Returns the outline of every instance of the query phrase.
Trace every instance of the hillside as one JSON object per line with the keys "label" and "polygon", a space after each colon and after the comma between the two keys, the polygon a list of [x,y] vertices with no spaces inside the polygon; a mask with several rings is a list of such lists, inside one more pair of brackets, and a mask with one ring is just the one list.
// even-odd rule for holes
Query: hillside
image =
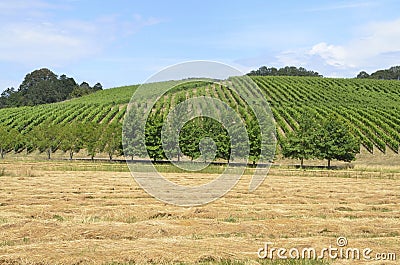
{"label": "hillside", "polygon": [[[400,99],[400,82],[396,81],[363,79],[342,79],[307,77],[251,76],[262,90],[269,103],[276,121],[278,140],[282,141],[288,133],[298,126],[298,121],[302,112],[309,112],[324,117],[334,113],[350,122],[356,135],[361,141],[363,147],[372,153],[377,151],[385,153],[388,149],[398,154],[400,139],[400,107],[398,103]],[[13,128],[23,136],[42,123],[64,126],[73,123],[122,124],[128,103],[137,86],[127,86],[100,91],[83,97],[58,103],[29,107],[0,109],[0,126],[7,128]],[[176,89],[158,101],[157,108],[165,110],[172,109],[175,104],[188,97],[205,95],[218,98],[237,108],[247,110],[240,97],[222,87],[204,83],[187,86],[183,89]],[[18,143],[19,151],[23,150],[23,143]]]}

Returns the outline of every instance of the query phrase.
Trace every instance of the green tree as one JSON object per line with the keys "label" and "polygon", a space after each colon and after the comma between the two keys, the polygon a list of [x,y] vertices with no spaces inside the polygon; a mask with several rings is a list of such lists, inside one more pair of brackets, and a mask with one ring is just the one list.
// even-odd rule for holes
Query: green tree
{"label": "green tree", "polygon": [[328,167],[331,167],[331,161],[334,159],[341,161],[350,162],[356,159],[356,154],[360,152],[360,140],[353,136],[350,125],[345,121],[339,117],[335,115],[331,115],[325,120],[324,120],[320,130],[317,132],[316,141],[316,149],[317,151],[316,156],[321,159],[325,159],[328,160]]}
{"label": "green tree", "polygon": [[2,159],[3,159],[6,153],[14,149],[19,142],[20,138],[19,139],[19,134],[20,133],[15,130],[1,125],[0,128],[0,155]]}
{"label": "green tree", "polygon": [[183,154],[191,158],[192,161],[200,156],[200,152],[199,145],[200,141],[204,136],[203,128],[201,125],[200,118],[194,118],[186,123],[182,128],[179,135],[179,145],[181,148]]}
{"label": "green tree", "polygon": [[72,160],[75,153],[77,153],[83,148],[84,144],[84,129],[82,124],[78,123],[71,123],[63,126],[61,134],[62,134],[62,138],[61,142],[60,149],[65,152],[68,152],[70,160]]}
{"label": "green tree", "polygon": [[255,165],[259,158],[261,153],[261,135],[260,128],[257,122],[258,121],[252,119],[252,120],[248,121],[247,127],[249,142],[250,142],[249,151],[249,160],[253,163],[251,164]]}
{"label": "green tree", "polygon": [[95,91],[98,91],[103,89],[102,85],[100,84],[102,83],[96,83],[93,87],[92,89]]}
{"label": "green tree", "polygon": [[60,100],[59,85],[59,81],[56,74],[46,68],[41,68],[43,69],[36,70],[26,75],[23,81],[20,86],[18,91],[22,96],[21,100],[20,105],[29,105],[31,106],[41,104],[56,102]]}
{"label": "green tree", "polygon": [[282,144],[282,155],[286,158],[300,159],[302,168],[304,165],[304,160],[314,158],[316,157],[316,148],[315,143],[317,132],[321,129],[320,125],[315,116],[308,114],[304,114],[299,121],[299,126],[292,131],[285,139]]}
{"label": "green tree", "polygon": [[256,70],[252,70],[248,75],[250,76],[254,75],[261,76],[306,76],[323,77],[317,72],[304,69],[306,68],[300,67],[299,68],[292,66],[286,66],[282,68],[278,69],[273,67],[269,68],[265,66],[261,66],[260,68]]}
{"label": "green tree", "polygon": [[155,161],[165,158],[165,157],[162,144],[161,135],[162,128],[163,124],[163,119],[161,116],[153,115],[154,116],[149,116],[148,120],[146,124],[145,133],[145,143],[147,151],[149,157]]}
{"label": "green tree", "polygon": [[84,147],[86,150],[91,159],[93,160],[97,153],[101,152],[102,148],[102,144],[100,140],[102,136],[102,130],[100,125],[99,124],[90,122],[91,123],[86,123],[84,124],[83,137]]}
{"label": "green tree", "polygon": [[70,78],[65,75],[61,75],[58,79],[57,75],[47,68],[42,68],[27,74],[16,92],[14,88],[9,88],[0,95],[0,108],[6,107],[27,106],[25,105],[31,106],[62,101],[67,99],[77,84],[73,78]]}
{"label": "green tree", "polygon": [[138,108],[138,106],[131,104],[128,112],[124,120],[123,132],[124,138],[123,146],[124,150],[126,156],[131,156],[132,161],[134,156],[142,158],[146,156],[147,153],[144,147],[145,139],[144,133],[141,129],[141,127],[145,122],[142,109]]}
{"label": "green tree", "polygon": [[122,154],[122,125],[118,123],[109,123],[111,124],[103,125],[102,128],[102,135],[101,139],[102,143],[102,151],[107,153],[109,157],[110,160],[112,160],[113,156],[117,154],[120,155]]}
{"label": "green tree", "polygon": [[370,76],[367,72],[363,71],[361,71],[357,76],[356,78],[360,79],[369,78]]}
{"label": "green tree", "polygon": [[61,135],[60,133],[61,131],[59,126],[55,125],[45,122],[34,128],[30,133],[31,135],[32,133],[33,140],[36,146],[40,152],[46,152],[47,156],[50,161],[51,158],[51,154],[55,152],[60,146],[61,140]]}
{"label": "green tree", "polygon": [[59,100],[57,101],[61,101],[67,99],[77,85],[77,84],[73,78],[69,78],[64,74],[59,77],[58,93],[59,91]]}

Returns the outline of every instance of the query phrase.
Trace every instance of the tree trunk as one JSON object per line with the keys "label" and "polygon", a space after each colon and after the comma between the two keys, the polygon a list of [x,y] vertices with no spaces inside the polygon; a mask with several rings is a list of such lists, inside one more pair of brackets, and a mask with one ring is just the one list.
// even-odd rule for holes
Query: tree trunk
{"label": "tree trunk", "polygon": [[109,159],[111,162],[113,157],[112,153],[109,153]]}
{"label": "tree trunk", "polygon": [[180,161],[180,152],[178,152],[178,156],[177,157],[179,163]]}
{"label": "tree trunk", "polygon": [[73,158],[73,153],[74,155],[73,151],[70,151],[70,155],[69,153],[70,157],[70,160],[74,159]]}
{"label": "tree trunk", "polygon": [[328,168],[331,168],[331,159],[328,159]]}
{"label": "tree trunk", "polygon": [[1,158],[2,160],[4,157],[4,155],[3,148],[0,148]]}
{"label": "tree trunk", "polygon": [[48,160],[52,159],[51,158],[51,151],[52,153],[51,147],[47,149]]}
{"label": "tree trunk", "polygon": [[301,158],[301,168],[304,168],[304,158]]}

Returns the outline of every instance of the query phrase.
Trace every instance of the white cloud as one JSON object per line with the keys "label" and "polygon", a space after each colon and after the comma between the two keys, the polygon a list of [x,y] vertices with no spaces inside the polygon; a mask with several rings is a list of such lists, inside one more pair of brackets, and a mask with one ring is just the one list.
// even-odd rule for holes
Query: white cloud
{"label": "white cloud", "polygon": [[350,67],[355,67],[352,65],[347,65],[345,60],[349,57],[345,48],[341,46],[329,45],[324,42],[321,42],[321,43],[314,45],[311,49],[308,54],[311,55],[315,55],[319,56],[326,61],[327,64],[333,66],[341,68]]}
{"label": "white cloud", "polygon": [[398,64],[400,59],[397,57],[387,58],[387,54],[400,52],[400,19],[392,21],[386,22],[378,22],[372,23],[362,28],[360,34],[348,42],[340,45],[327,44],[323,42],[315,45],[310,49],[309,54],[312,55],[319,56],[324,60],[326,64],[336,67],[349,68],[369,67],[383,62],[387,63]]}
{"label": "white cloud", "polygon": [[129,17],[125,17],[114,15],[100,17],[90,20],[80,20],[76,19],[58,18],[59,10],[69,8],[65,5],[54,5],[44,1],[39,0],[25,1],[17,0],[13,1],[5,0],[0,3],[0,41],[0,62],[4,62],[21,64],[26,66],[35,67],[43,65],[52,67],[59,66],[98,54],[105,50],[111,45],[116,42],[135,33],[145,27],[160,23],[162,21],[152,17],[146,18],[136,14]]}
{"label": "white cloud", "polygon": [[310,47],[282,51],[275,56],[276,61],[271,61],[277,66],[281,66],[290,65],[301,66],[318,71],[327,76],[353,76],[361,70],[374,71],[378,69],[387,68],[394,65],[399,65],[400,59],[400,19],[391,21],[370,23],[358,29],[354,36],[345,43],[335,44],[320,42]]}
{"label": "white cloud", "polygon": [[58,25],[47,23],[38,24],[24,23],[18,23],[16,24],[8,24],[0,26],[0,60],[25,64],[27,65],[39,63],[49,63],[54,65],[77,59],[94,53],[98,50],[89,36],[83,36],[87,33],[84,29],[72,35],[69,29],[62,28]]}

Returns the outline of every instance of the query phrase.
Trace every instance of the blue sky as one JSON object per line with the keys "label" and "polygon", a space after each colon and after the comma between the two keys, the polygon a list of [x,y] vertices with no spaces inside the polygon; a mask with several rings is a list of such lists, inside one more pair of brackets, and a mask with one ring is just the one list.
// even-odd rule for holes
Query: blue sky
{"label": "blue sky", "polygon": [[278,67],[294,65],[317,71],[326,76],[352,77],[362,70],[371,71],[400,64],[400,26],[399,1],[384,0],[380,1],[240,1],[135,1],[121,0],[105,1],[83,0],[1,0],[0,8],[0,90],[13,86],[17,88],[27,73],[42,67],[47,67],[56,73],[74,77],[77,82],[87,81],[91,84],[101,82],[105,88],[141,83],[158,71],[170,65],[190,60],[211,60],[226,63],[246,72],[262,65]]}

